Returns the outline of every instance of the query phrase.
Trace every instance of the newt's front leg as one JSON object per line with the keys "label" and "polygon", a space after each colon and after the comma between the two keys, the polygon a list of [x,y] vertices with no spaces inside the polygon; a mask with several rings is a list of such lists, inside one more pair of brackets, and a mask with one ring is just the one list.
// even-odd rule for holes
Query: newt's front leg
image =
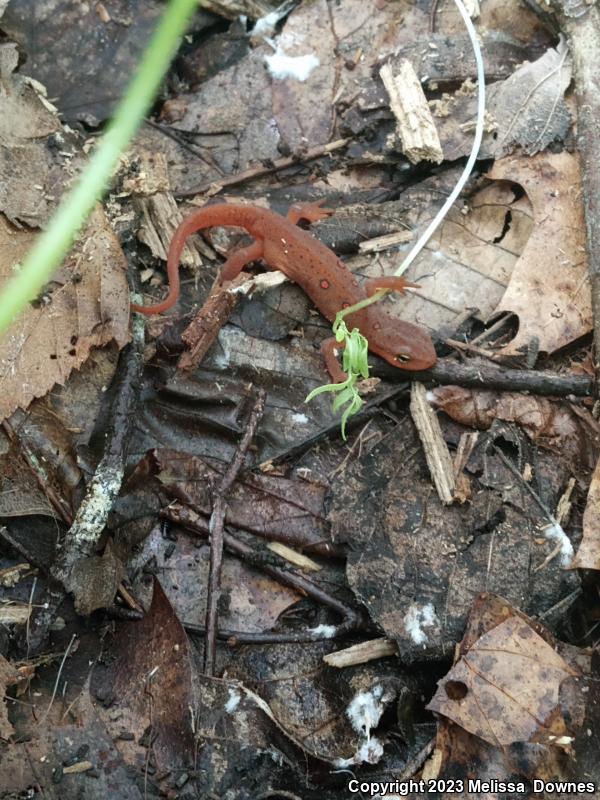
{"label": "newt's front leg", "polygon": [[298,224],[299,220],[305,220],[310,223],[324,219],[334,213],[334,209],[323,208],[321,204],[326,201],[324,199],[314,202],[298,203],[290,206],[287,215],[287,219],[294,224]]}

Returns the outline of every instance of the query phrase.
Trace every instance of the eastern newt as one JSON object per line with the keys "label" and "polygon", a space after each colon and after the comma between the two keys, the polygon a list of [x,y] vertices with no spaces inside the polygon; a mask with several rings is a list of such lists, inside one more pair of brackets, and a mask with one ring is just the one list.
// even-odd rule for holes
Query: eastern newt
{"label": "eastern newt", "polygon": [[[399,277],[370,278],[361,286],[346,266],[332,251],[296,224],[302,219],[313,222],[329,215],[332,210],[321,208],[319,202],[292,206],[286,218],[264,208],[231,204],[219,204],[202,207],[185,218],[176,230],[170,245],[167,264],[169,292],[165,300],[155,305],[147,306],[132,305],[132,310],[145,314],[160,314],[174,305],[178,298],[180,289],[179,262],[187,238],[198,230],[216,226],[236,226],[244,229],[257,241],[234,252],[227,259],[221,271],[221,283],[235,278],[246,264],[262,258],[269,269],[278,269],[304,290],[324,316],[332,322],[339,310],[354,304],[382,288],[403,292],[405,288],[416,286]],[[407,370],[422,370],[430,367],[436,362],[436,355],[431,338],[426,331],[419,327],[391,316],[377,303],[348,316],[346,320],[348,328],[357,327],[368,340],[369,349],[396,367]],[[327,368],[334,381],[344,380],[345,376],[336,358],[336,351],[340,346],[333,337],[325,341],[321,347]]]}

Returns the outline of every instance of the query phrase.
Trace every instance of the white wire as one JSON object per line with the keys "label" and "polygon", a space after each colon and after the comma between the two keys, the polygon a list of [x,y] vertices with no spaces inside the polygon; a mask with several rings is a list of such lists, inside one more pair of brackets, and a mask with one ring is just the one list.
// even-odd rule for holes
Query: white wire
{"label": "white wire", "polygon": [[462,0],[454,0],[464,22],[473,48],[477,67],[478,100],[477,113],[477,119],[473,144],[469,157],[463,172],[450,195],[399,267],[393,274],[399,276],[405,272],[425,246],[461,192],[469,177],[476,161],[483,137],[485,106],[485,78],[483,61],[476,32]]}

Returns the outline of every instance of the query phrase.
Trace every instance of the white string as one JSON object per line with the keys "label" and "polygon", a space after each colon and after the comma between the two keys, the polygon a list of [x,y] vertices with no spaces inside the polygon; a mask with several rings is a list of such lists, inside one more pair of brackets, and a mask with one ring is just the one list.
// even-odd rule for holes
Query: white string
{"label": "white string", "polygon": [[473,24],[466,10],[462,0],[454,0],[464,22],[473,48],[477,67],[478,100],[476,128],[471,152],[462,174],[451,193],[434,218],[394,274],[398,277],[405,272],[425,246],[457,198],[469,178],[477,158],[482,140],[484,128],[485,100],[485,78],[483,61],[479,44]]}

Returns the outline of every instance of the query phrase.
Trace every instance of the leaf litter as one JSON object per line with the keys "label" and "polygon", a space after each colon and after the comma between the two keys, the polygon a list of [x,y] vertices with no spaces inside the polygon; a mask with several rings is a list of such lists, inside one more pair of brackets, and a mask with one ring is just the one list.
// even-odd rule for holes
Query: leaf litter
{"label": "leaf litter", "polygon": [[[401,696],[431,697],[432,677],[423,664],[447,662],[483,592],[500,592],[495,625],[474,636],[435,697],[442,769],[460,768],[463,755],[477,753],[482,774],[492,763],[502,775],[511,771],[498,757],[497,744],[542,742],[547,774],[556,775],[555,743],[569,736],[590,771],[578,707],[561,708],[562,695],[590,670],[583,650],[570,652],[509,606],[544,615],[552,629],[561,628],[561,607],[580,591],[576,572],[564,572],[546,530],[582,447],[591,449],[585,467],[594,466],[593,442],[575,408],[535,398],[470,395],[456,421],[442,421],[443,438],[457,451],[481,414],[511,422],[479,436],[471,452],[456,461],[468,503],[445,509],[435,498],[417,437],[397,400],[344,450],[334,443],[295,458],[295,470],[282,474],[245,473],[229,499],[228,525],[251,532],[290,533],[313,546],[327,540],[328,524],[349,553],[345,570],[325,564],[320,585],[363,605],[372,622],[395,644],[400,657],[334,676],[320,661],[338,642],[220,649],[222,679],[198,680],[201,640],[185,634],[182,622],[202,626],[207,545],[196,546],[181,528],[165,532],[147,522],[160,506],[181,497],[207,519],[212,507],[210,487],[234,451],[253,382],[269,382],[272,392],[252,462],[277,472],[277,457],[323,431],[331,420],[327,407],[305,410],[299,401],[321,377],[315,351],[324,324],[303,305],[281,300],[296,290],[288,286],[272,294],[273,321],[263,321],[251,299],[236,318],[252,335],[228,325],[194,379],[173,377],[163,348],[177,342],[182,322],[176,313],[165,327],[141,391],[146,401],[136,421],[131,464],[159,439],[167,468],[136,497],[128,488],[113,522],[140,538],[117,537],[115,559],[131,568],[119,588],[121,605],[130,588],[148,610],[141,621],[112,621],[106,663],[95,666],[91,694],[104,705],[91,706],[86,682],[78,678],[66,712],[47,691],[42,700],[61,735],[49,739],[50,725],[34,733],[31,745],[11,741],[5,771],[29,757],[39,783],[61,782],[61,797],[70,798],[95,775],[104,798],[116,784],[124,798],[166,789],[174,798],[187,783],[203,791],[247,797],[268,783],[295,789],[297,778],[310,785],[309,796],[336,797],[345,784],[330,768],[376,762],[400,772],[432,734],[431,720],[401,722]],[[161,122],[140,132],[135,147],[162,155],[174,190],[219,179],[332,139],[342,126],[355,140],[324,159],[289,165],[278,183],[272,175],[240,196],[284,210],[291,200],[327,195],[339,206],[356,206],[345,227],[334,219],[315,226],[362,276],[390,272],[450,189],[455,169],[450,165],[423,180],[388,144],[392,121],[370,54],[411,48],[431,97],[437,80],[454,96],[434,98],[450,115],[437,118],[447,161],[459,158],[470,139],[473,96],[468,61],[454,57],[463,44],[447,38],[457,21],[437,10],[444,33],[427,39],[423,8],[383,3],[376,16],[363,3],[301,5],[282,21],[272,44],[256,36],[250,48],[221,40],[208,79],[166,101]],[[518,315],[518,335],[501,352],[516,356],[534,339],[546,354],[579,340],[591,327],[577,163],[568,152],[524,156],[571,137],[571,113],[564,97],[570,78],[569,57],[518,3],[484,4],[481,22],[489,28],[490,75],[495,76],[483,156],[511,154],[473,181],[411,273],[423,289],[393,302],[401,316],[439,330],[472,306],[480,325],[502,310]],[[3,378],[5,416],[59,385],[67,412],[69,388],[96,348],[114,340],[120,349],[127,341],[128,300],[123,255],[101,211],[30,317],[26,345],[15,346],[6,357],[28,386]],[[79,144],[19,69],[12,44],[3,50],[2,79],[11,83],[16,125],[0,126],[8,165],[0,201],[5,214],[3,263],[13,267],[32,240],[31,228],[44,224],[83,156]],[[255,631],[331,625],[330,615],[261,577],[259,570],[236,565],[225,568],[220,626]],[[95,124],[108,113],[116,59],[85,104],[63,102],[71,87],[49,94],[63,112]],[[34,510],[44,520],[44,490],[28,506],[24,495],[4,504],[8,540],[27,553],[36,547],[18,527]],[[59,621],[60,596],[46,611],[19,616],[21,641],[42,646]],[[264,64],[275,49],[287,58],[314,56],[306,84],[270,74]],[[76,419],[80,454],[103,437],[102,414],[95,403]],[[408,234],[398,249],[352,256],[364,240],[398,231]],[[586,546],[581,565],[594,564],[594,486],[583,523]],[[76,13],[96,13],[92,32],[120,25],[119,8],[76,9]],[[108,208],[119,234],[131,221],[127,188]],[[159,230],[139,254],[154,273],[165,252]],[[91,722],[93,739],[86,752],[66,753],[83,736],[68,726],[72,719]],[[63,640],[53,677],[74,665],[79,653]],[[24,469],[7,448],[13,471],[3,473],[3,491],[10,491]],[[134,30],[120,30],[120,41],[135,42],[155,9],[151,6]],[[89,590],[108,606],[117,585]],[[539,655],[524,687],[516,679],[531,661],[532,649]],[[330,476],[331,512],[326,515],[322,485]],[[10,787],[22,791],[26,776],[13,770]],[[407,663],[419,664],[419,682],[401,671]],[[554,457],[532,446],[519,425],[536,444],[552,445]],[[544,292],[532,302],[542,269]],[[138,786],[126,775],[124,764],[135,768]],[[173,139],[162,135],[171,114]],[[514,20],[526,19],[529,38]],[[278,341],[294,332],[292,347]]]}

